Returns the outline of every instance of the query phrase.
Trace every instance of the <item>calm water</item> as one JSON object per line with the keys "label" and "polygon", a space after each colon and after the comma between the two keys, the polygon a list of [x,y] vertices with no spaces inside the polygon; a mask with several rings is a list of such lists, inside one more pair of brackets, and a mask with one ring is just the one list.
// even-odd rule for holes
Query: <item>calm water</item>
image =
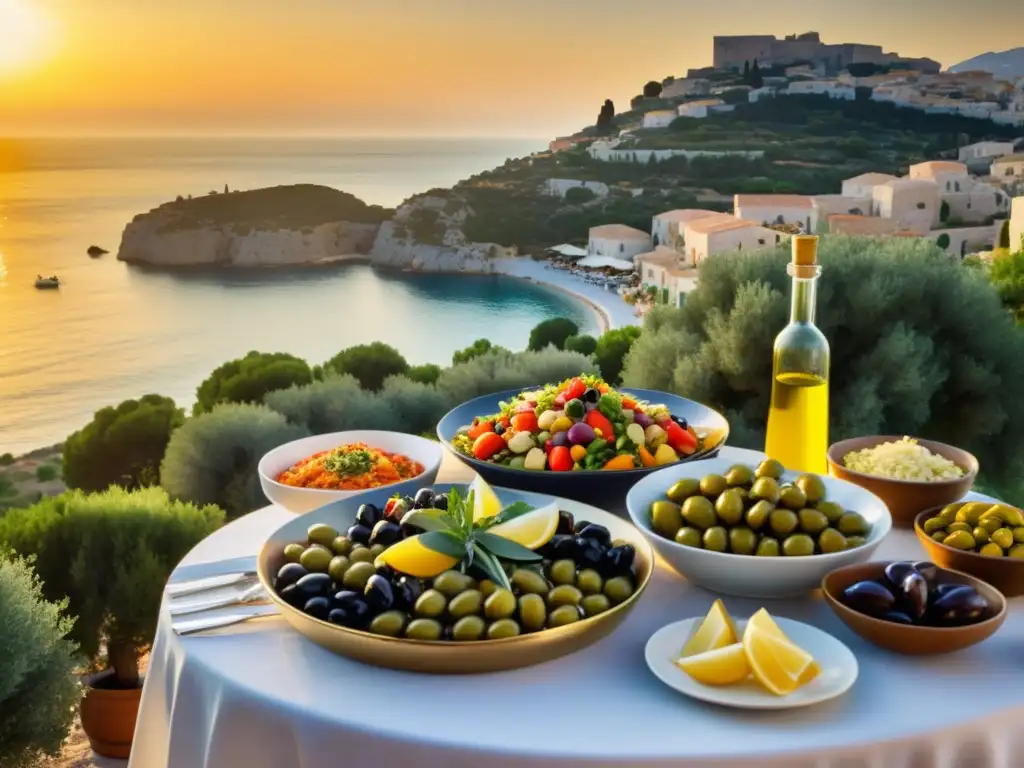
{"label": "calm water", "polygon": [[[343,188],[371,203],[393,206],[415,192],[446,185],[539,147],[542,142],[517,140],[344,140],[44,140],[0,143],[0,452],[18,452],[57,442],[86,422],[97,408],[152,391],[190,405],[197,384],[218,364],[252,349],[292,352],[319,363],[346,346],[380,339],[396,346],[413,363],[450,361],[451,352],[482,336],[512,348],[524,348],[530,328],[547,315],[571,316],[592,331],[596,320],[583,306],[559,293],[509,278],[381,274],[364,266],[250,273],[163,273],[128,267],[114,260],[121,231],[131,217],[179,194],[200,194],[226,185],[240,189],[302,181]],[[32,284],[37,273],[58,274],[64,283],[59,291],[37,291]],[[84,252],[93,243],[112,251],[101,259],[89,259]]]}

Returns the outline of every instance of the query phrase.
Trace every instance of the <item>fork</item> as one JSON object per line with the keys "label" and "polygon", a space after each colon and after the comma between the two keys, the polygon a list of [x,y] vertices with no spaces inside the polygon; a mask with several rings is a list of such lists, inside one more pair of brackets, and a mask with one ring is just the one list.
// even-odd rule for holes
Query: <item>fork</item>
{"label": "fork", "polygon": [[174,605],[169,610],[172,617],[185,615],[236,605],[244,605],[265,598],[265,594],[260,583],[251,586],[240,594],[235,594],[225,597],[195,601]]}

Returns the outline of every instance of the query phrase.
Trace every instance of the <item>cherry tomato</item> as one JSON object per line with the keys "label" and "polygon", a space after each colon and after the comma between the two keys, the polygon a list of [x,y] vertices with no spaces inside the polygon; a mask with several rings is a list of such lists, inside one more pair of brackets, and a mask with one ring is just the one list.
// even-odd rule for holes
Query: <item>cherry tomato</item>
{"label": "cherry tomato", "polygon": [[538,420],[536,415],[532,410],[519,413],[511,418],[512,427],[517,431],[523,431],[533,433],[537,432],[538,428]]}
{"label": "cherry tomato", "polygon": [[596,430],[600,429],[602,438],[613,442],[615,438],[612,424],[601,412],[595,409],[587,413],[584,420],[584,422]]}
{"label": "cherry tomato", "polygon": [[564,401],[567,402],[569,400],[581,397],[587,388],[585,383],[580,378],[573,378],[564,393]]}
{"label": "cherry tomato", "polygon": [[678,452],[685,455],[690,455],[696,451],[698,444],[697,438],[687,430],[685,430],[673,421],[669,420],[661,424],[667,435],[667,441],[670,446]]}
{"label": "cherry tomato", "polygon": [[548,439],[545,443],[543,448],[546,453],[550,453],[554,447],[552,439]]}
{"label": "cherry tomato", "polygon": [[485,433],[490,433],[494,431],[494,427],[492,421],[477,421],[469,430],[467,434],[471,439],[476,440],[481,435]]}
{"label": "cherry tomato", "polygon": [[564,407],[566,400],[565,393],[559,393],[555,398],[554,403],[556,408],[560,409]]}
{"label": "cherry tomato", "polygon": [[480,460],[486,460],[506,447],[505,439],[493,432],[484,432],[477,437],[473,445],[473,455]]}
{"label": "cherry tomato", "polygon": [[570,453],[570,449],[565,446],[554,446],[551,451],[548,458],[548,464],[550,469],[554,471],[568,471],[572,469],[574,463]]}

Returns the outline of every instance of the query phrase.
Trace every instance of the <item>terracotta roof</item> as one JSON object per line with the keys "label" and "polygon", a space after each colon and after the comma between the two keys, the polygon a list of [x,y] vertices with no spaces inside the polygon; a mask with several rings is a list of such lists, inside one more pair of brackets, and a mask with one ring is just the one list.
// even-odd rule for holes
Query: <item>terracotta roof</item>
{"label": "terracotta roof", "polygon": [[868,172],[845,180],[844,183],[849,182],[854,182],[860,184],[882,184],[896,179],[897,177],[889,174],[874,172]]}
{"label": "terracotta roof", "polygon": [[769,194],[765,195],[743,194],[735,194],[734,199],[734,205],[736,209],[747,206],[758,207],[812,208],[813,204],[812,198],[808,196],[791,194]]}
{"label": "terracotta roof", "polygon": [[935,186],[934,179],[922,178],[915,179],[908,177],[897,178],[876,186],[888,187],[893,189],[897,188]]}
{"label": "terracotta roof", "polygon": [[951,173],[958,173],[967,174],[968,170],[965,164],[953,161],[928,161],[910,166],[910,173],[922,176],[931,177],[936,174]]}
{"label": "terracotta roof", "polygon": [[676,114],[675,110],[661,109],[659,110],[652,110],[644,113],[644,117],[653,115],[664,116],[675,116]]}
{"label": "terracotta roof", "polygon": [[650,239],[651,237],[649,233],[621,224],[608,224],[590,228],[589,232],[589,236],[602,238],[628,240]]}
{"label": "terracotta roof", "polygon": [[653,251],[641,254],[634,257],[634,262],[654,265],[664,267],[674,267],[678,262],[682,255],[670,248],[663,246],[658,246]]}
{"label": "terracotta roof", "polygon": [[725,231],[755,227],[761,227],[762,225],[752,221],[740,218],[731,217],[726,219],[710,218],[701,219],[686,224],[686,230],[699,234],[710,234]]}
{"label": "terracotta roof", "polygon": [[675,209],[655,215],[654,219],[667,221],[686,222],[713,216],[732,218],[730,214],[720,212],[701,209]]}

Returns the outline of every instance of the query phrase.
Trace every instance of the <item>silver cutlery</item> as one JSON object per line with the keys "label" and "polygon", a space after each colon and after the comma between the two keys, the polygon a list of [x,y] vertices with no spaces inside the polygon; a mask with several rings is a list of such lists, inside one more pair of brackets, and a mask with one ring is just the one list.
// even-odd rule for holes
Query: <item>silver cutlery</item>
{"label": "silver cutlery", "polygon": [[240,593],[236,591],[232,594],[222,597],[172,604],[170,611],[171,617],[191,614],[236,605],[242,605],[266,598],[261,584],[256,583]]}
{"label": "silver cutlery", "polygon": [[185,636],[211,630],[227,627],[253,619],[277,615],[276,611],[252,611],[241,613],[234,613],[226,615],[205,617],[190,619],[175,622],[172,626],[175,633],[181,636]]}
{"label": "silver cutlery", "polygon": [[241,585],[256,579],[256,574],[253,570],[244,572],[231,573],[168,584],[165,590],[168,597],[174,599],[211,590],[234,585]]}

